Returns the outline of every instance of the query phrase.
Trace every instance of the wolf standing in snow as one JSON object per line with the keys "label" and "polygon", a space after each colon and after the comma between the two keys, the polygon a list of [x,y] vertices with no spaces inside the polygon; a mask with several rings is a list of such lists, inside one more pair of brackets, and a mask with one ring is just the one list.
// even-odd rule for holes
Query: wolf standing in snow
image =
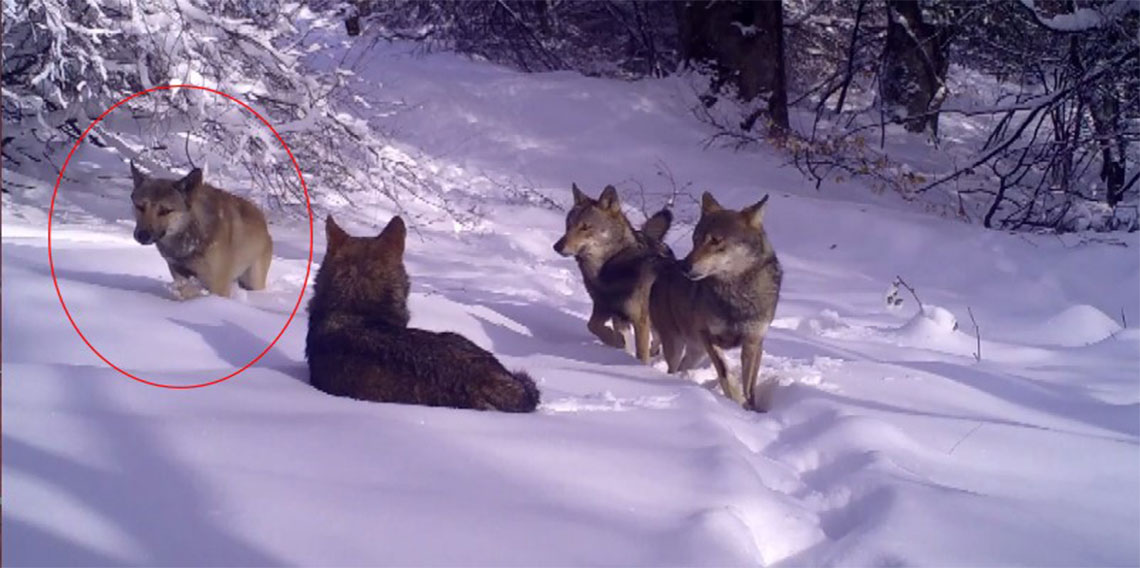
{"label": "wolf standing in snow", "polygon": [[[741,211],[725,210],[708,192],[703,194],[701,217],[693,232],[693,249],[683,261],[674,264],[663,272],[652,289],[651,299],[652,321],[659,336],[669,373],[690,369],[707,354],[715,367],[721,388],[725,395],[754,410],[765,411],[769,409],[774,385],[769,381],[756,388],[764,338],[774,317],[782,280],[782,269],[762,224],[768,196]],[[722,349],[741,347],[741,392],[730,384]]]}
{"label": "wolf standing in snow", "polygon": [[438,333],[407,327],[409,279],[403,263],[406,229],[401,217],[394,217],[376,238],[351,237],[337,225],[331,215],[326,219],[327,251],[315,280],[306,345],[311,385],[326,393],[371,401],[519,412],[534,412],[539,402],[539,392],[533,380],[524,372],[508,372],[493,355],[455,332]]}
{"label": "wolf standing in snow", "polygon": [[[564,256],[574,256],[579,266],[587,291],[593,302],[593,309],[586,327],[605,344],[621,349],[625,347],[624,332],[633,324],[636,357],[644,363],[649,363],[651,326],[649,308],[649,293],[661,266],[672,258],[672,252],[661,242],[672,221],[671,211],[664,209],[649,218],[641,230],[635,230],[621,209],[616,190],[612,185],[606,187],[596,201],[585,194],[572,183],[575,204],[566,216],[566,233],[554,245],[554,250]],[[612,328],[605,325],[612,321]]]}
{"label": "wolf standing in snow", "polygon": [[173,277],[175,294],[181,300],[198,295],[200,291],[191,279],[195,277],[214,295],[228,297],[235,279],[244,290],[260,290],[265,288],[273,247],[264,215],[252,202],[204,183],[202,170],[196,168],[179,180],[154,178],[141,173],[132,162],[131,171],[134,185],[131,197],[136,221],[134,238],[142,245],[156,244]]}

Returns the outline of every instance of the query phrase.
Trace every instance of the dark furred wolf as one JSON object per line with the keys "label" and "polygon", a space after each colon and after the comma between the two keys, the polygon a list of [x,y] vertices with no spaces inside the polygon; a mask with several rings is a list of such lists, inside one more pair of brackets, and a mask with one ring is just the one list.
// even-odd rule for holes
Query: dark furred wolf
{"label": "dark furred wolf", "polygon": [[[708,192],[703,195],[701,217],[693,233],[693,249],[686,258],[663,271],[653,288],[651,298],[652,318],[670,373],[691,368],[708,354],[716,370],[720,386],[725,395],[750,408],[761,411],[769,410],[774,384],[770,381],[756,388],[764,338],[774,317],[782,280],[782,269],[763,228],[763,217],[769,196],[739,212],[722,208]],[[721,349],[741,347],[741,391],[737,391],[728,380],[726,364]]]}
{"label": "dark furred wolf", "polygon": [[337,225],[331,215],[326,220],[327,252],[315,278],[313,296],[308,307],[310,316],[306,348],[312,386],[329,394],[371,401],[514,412],[534,412],[539,402],[539,392],[533,380],[523,372],[509,373],[493,355],[455,332],[438,333],[407,327],[409,316],[407,304],[410,282],[403,263],[406,229],[401,217],[394,217],[376,238],[351,237]]}
{"label": "dark furred wolf", "polygon": [[[593,302],[593,308],[587,328],[605,344],[621,349],[625,347],[624,331],[632,324],[634,330],[637,358],[644,363],[649,362],[651,329],[649,307],[649,295],[660,268],[673,259],[672,252],[661,242],[672,221],[671,211],[664,209],[649,218],[641,230],[635,230],[621,210],[616,190],[612,185],[605,188],[596,201],[585,194],[573,183],[574,206],[567,214],[565,235],[554,244],[554,250],[564,256],[574,256],[579,266],[587,291]],[[605,325],[612,321],[612,329]]]}
{"label": "dark furred wolf", "polygon": [[152,178],[141,172],[131,163],[131,171],[134,185],[131,197],[136,220],[135,239],[142,245],[156,244],[173,277],[175,294],[181,300],[199,295],[199,290],[192,280],[195,276],[214,295],[228,297],[234,280],[247,291],[264,289],[272,254],[272,243],[263,214],[252,202],[204,183],[202,170],[196,168],[180,180]]}

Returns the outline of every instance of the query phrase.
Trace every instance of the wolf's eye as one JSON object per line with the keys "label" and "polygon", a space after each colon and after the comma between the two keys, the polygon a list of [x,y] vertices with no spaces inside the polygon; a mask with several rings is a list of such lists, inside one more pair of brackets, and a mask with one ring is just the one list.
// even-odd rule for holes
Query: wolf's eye
{"label": "wolf's eye", "polygon": [[169,208],[165,207],[160,207],[158,214],[160,216],[166,216],[172,212],[173,211]]}
{"label": "wolf's eye", "polygon": [[709,246],[717,247],[721,245],[723,241],[722,238],[715,236],[710,236],[707,240]]}
{"label": "wolf's eye", "polygon": [[590,225],[585,223],[583,223],[579,225],[578,229],[583,232],[588,231],[592,228],[591,227]]}
{"label": "wolf's eye", "polygon": [[140,212],[144,211],[144,206],[140,204],[135,204],[135,209]]}

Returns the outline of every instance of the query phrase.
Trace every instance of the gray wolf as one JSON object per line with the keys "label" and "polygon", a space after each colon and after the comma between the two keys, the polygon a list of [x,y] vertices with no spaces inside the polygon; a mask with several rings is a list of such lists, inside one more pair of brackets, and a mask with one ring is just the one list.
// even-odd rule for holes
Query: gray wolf
{"label": "gray wolf", "polygon": [[672,252],[662,241],[672,222],[672,213],[665,208],[648,219],[641,230],[635,230],[621,209],[616,190],[612,185],[606,186],[597,200],[592,199],[573,184],[574,205],[567,214],[565,235],[552,246],[561,256],[573,256],[576,260],[594,307],[586,327],[605,344],[621,349],[625,347],[624,332],[633,324],[636,357],[646,364],[650,359],[651,327],[648,303],[651,289],[660,268],[665,262],[673,260]]}
{"label": "gray wolf", "polygon": [[228,297],[234,280],[246,290],[264,290],[272,254],[273,246],[263,213],[252,202],[204,183],[202,169],[195,168],[180,180],[153,178],[141,173],[132,162],[131,171],[134,186],[131,197],[136,223],[134,238],[142,245],[155,244],[167,264],[173,278],[175,294],[181,300],[198,295],[198,290],[191,279],[196,277],[214,295]]}
{"label": "gray wolf", "polygon": [[539,402],[539,392],[533,380],[524,372],[508,372],[493,355],[457,333],[441,333],[409,328],[408,296],[410,283],[403,261],[407,228],[400,217],[394,217],[377,237],[352,237],[339,227],[330,214],[326,221],[327,246],[325,257],[317,273],[310,305],[306,352],[312,386],[326,393],[369,401],[517,412],[534,412]]}
{"label": "gray wolf", "polygon": [[[740,211],[724,209],[707,191],[703,196],[701,216],[693,232],[693,248],[686,258],[667,267],[658,278],[651,292],[651,316],[670,373],[690,369],[708,355],[716,370],[720,386],[725,395],[747,407],[760,411],[769,410],[774,386],[770,380],[756,389],[764,338],[774,317],[782,280],[782,270],[774,250],[764,231],[763,220],[769,196]],[[721,349],[741,348],[741,390],[737,390],[729,383],[726,363]]]}

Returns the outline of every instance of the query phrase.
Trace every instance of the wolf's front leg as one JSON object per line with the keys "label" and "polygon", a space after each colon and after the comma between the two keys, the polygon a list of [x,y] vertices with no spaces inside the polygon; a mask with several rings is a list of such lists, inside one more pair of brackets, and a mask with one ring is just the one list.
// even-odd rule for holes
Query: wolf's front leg
{"label": "wolf's front leg", "polygon": [[183,301],[203,295],[204,291],[194,277],[186,272],[168,264],[173,281],[168,288],[176,300]]}
{"label": "wolf's front leg", "polygon": [[639,317],[634,320],[633,324],[635,337],[636,353],[637,358],[644,364],[648,364],[650,359],[650,348],[651,332],[650,319],[648,313],[644,313]]}
{"label": "wolf's front leg", "polygon": [[212,295],[229,298],[233,281],[228,278],[228,274],[218,271],[218,274],[212,275],[203,280],[207,288]]}
{"label": "wolf's front leg", "polygon": [[763,346],[763,338],[756,339],[746,338],[741,350],[741,380],[743,391],[743,403],[746,408],[760,412],[767,412],[770,407],[772,392],[774,388],[773,381],[766,381],[760,385],[760,391],[755,390],[758,378]]}
{"label": "wolf's front leg", "polygon": [[607,326],[606,323],[609,317],[605,315],[596,307],[595,307],[587,324],[588,329],[605,344],[620,349],[625,349],[625,339],[621,334]]}

